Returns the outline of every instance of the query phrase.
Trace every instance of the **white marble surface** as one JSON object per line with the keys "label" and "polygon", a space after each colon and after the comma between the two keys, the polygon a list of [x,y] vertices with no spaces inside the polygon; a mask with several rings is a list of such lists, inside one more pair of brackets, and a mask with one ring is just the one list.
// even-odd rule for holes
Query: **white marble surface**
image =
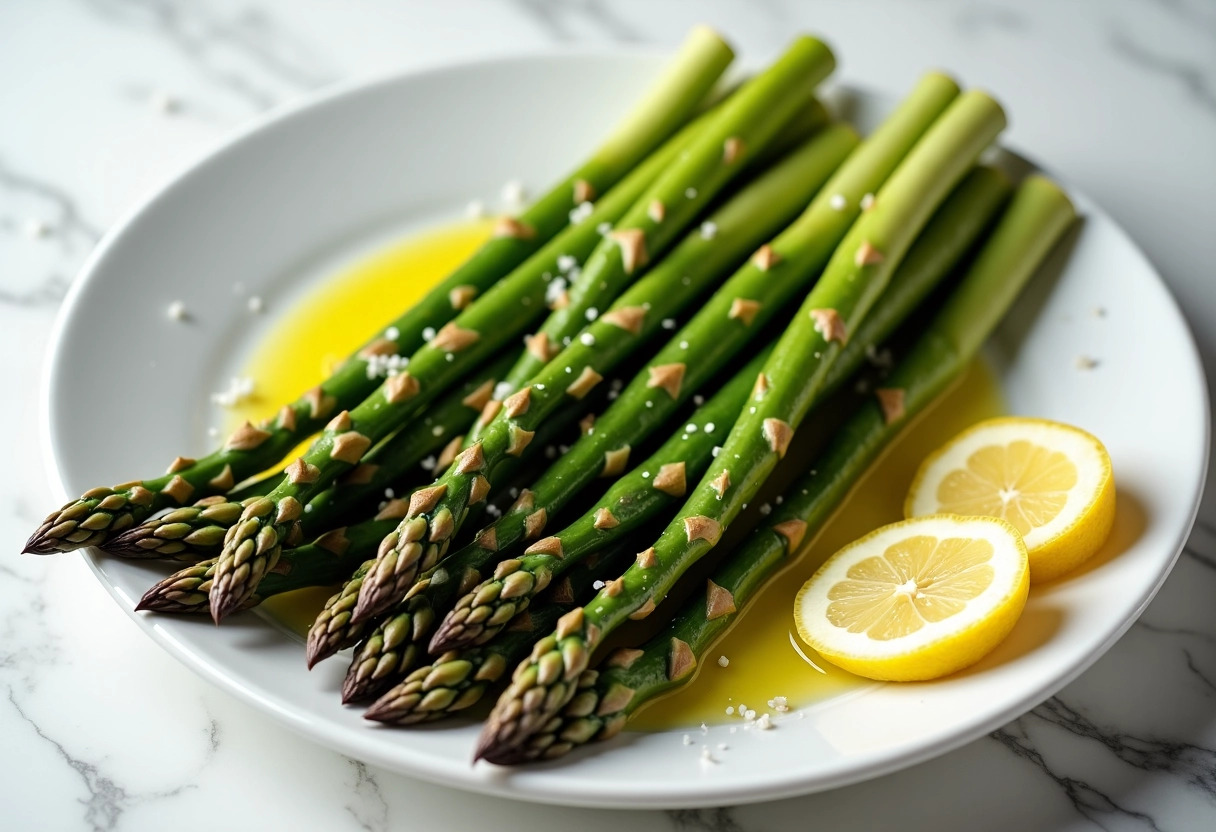
{"label": "white marble surface", "polygon": [[389,3],[370,0],[0,0],[0,351],[9,375],[0,427],[10,437],[0,497],[0,827],[10,829],[294,828],[340,830],[523,828],[535,829],[740,830],[921,828],[1183,830],[1216,828],[1216,500],[1210,498],[1177,569],[1141,620],[1097,665],[1047,703],[987,738],[904,772],[831,793],[735,809],[631,813],[550,808],[462,794],[382,772],[310,744],[197,679],[141,635],[76,557],[17,557],[22,542],[52,502],[37,449],[39,377],[47,330],[64,291],[98,237],[146,193],[252,118],[334,81],[465,57],[543,49],[556,44],[675,43],[697,19],[719,26],[747,53],[770,55],[798,28],[814,29],[836,45],[846,78],[899,91],[922,69],[937,64],[998,92],[1013,116],[1009,138],[1099,200],[1145,248],[1182,301],[1210,368],[1216,364],[1216,295],[1210,278],[1216,257],[1216,4],[1210,0],[1142,0],[998,3],[884,2],[529,0]]}

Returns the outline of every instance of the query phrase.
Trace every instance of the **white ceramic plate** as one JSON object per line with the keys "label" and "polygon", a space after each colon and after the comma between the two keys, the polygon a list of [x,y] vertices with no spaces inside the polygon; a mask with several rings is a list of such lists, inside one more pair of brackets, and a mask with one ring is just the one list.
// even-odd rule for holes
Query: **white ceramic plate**
{"label": "white ceramic plate", "polygon": [[[994,339],[989,352],[1013,411],[1074,422],[1104,439],[1112,455],[1121,493],[1116,541],[1083,574],[1034,592],[1014,635],[978,667],[935,684],[876,686],[817,706],[773,731],[732,738],[728,764],[705,765],[673,734],[629,734],[554,764],[510,770],[468,765],[477,727],[380,730],[337,702],[344,662],[329,662],[308,674],[298,641],[254,615],[239,616],[222,627],[168,616],[135,615],[140,626],[192,669],[294,729],[353,757],[435,782],[511,797],[566,804],[670,807],[741,803],[824,789],[893,771],[960,745],[1027,711],[1083,671],[1129,627],[1163,581],[1192,525],[1208,455],[1207,396],[1196,350],[1174,302],[1150,265],[1113,221],[1080,194],[1073,194],[1086,218],[1067,255],[1037,278]],[[458,215],[469,198],[492,198],[509,177],[539,186],[555,178],[591,147],[654,75],[658,57],[618,55],[525,57],[422,72],[347,89],[278,115],[234,140],[171,183],[107,236],[68,295],[56,328],[46,382],[46,447],[61,497],[163,468],[174,455],[208,451],[209,392],[223,388],[270,320],[250,315],[230,287],[239,282],[266,299],[271,314],[384,239]],[[94,571],[126,610],[159,574],[149,565],[90,555]],[[874,124],[890,99],[854,92],[852,118],[865,129]],[[194,317],[187,326],[166,319],[166,304],[181,298]],[[97,424],[126,425],[128,440],[98,442]],[[1076,369],[1080,354],[1101,361],[1092,372]],[[705,741],[723,742],[727,728],[719,727]]]}

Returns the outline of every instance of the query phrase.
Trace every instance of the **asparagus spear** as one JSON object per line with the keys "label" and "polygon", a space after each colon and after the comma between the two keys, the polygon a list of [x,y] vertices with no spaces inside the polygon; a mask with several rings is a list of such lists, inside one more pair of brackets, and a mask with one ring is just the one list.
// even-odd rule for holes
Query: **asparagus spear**
{"label": "asparagus spear", "polygon": [[247,506],[221,554],[211,598],[213,617],[218,621],[241,604],[242,595],[252,591],[259,577],[275,564],[285,540],[289,545],[299,507],[360,461],[365,450],[419,413],[458,378],[470,372],[526,328],[541,309],[548,280],[568,253],[590,251],[601,237],[596,228],[619,218],[652,180],[676,157],[691,136],[683,132],[643,163],[597,204],[589,216],[556,236],[552,241],[469,305],[411,357],[408,369],[390,378],[354,409],[337,414],[306,454],[291,464],[300,474],[283,483],[264,499]]}
{"label": "asparagus spear", "polygon": [[[873,135],[854,151],[802,215],[774,241],[767,254],[740,269],[650,363],[653,369],[685,366],[685,376],[674,397],[651,386],[649,372],[636,378],[590,432],[541,476],[532,488],[531,507],[514,509],[479,536],[478,540],[423,574],[393,614],[408,612],[420,620],[414,631],[426,635],[436,615],[445,613],[458,596],[482,579],[485,567],[499,559],[497,551],[523,538],[528,514],[538,505],[554,513],[598,474],[623,470],[631,447],[664,422],[701,384],[748,344],[772,317],[810,284],[859,212],[861,198],[878,187],[958,92],[953,80],[933,72],[922,79],[907,99]],[[779,282],[769,276],[775,252],[787,265]],[[684,366],[687,345],[697,345],[698,361]],[[676,258],[678,251],[656,268],[662,269]]]}
{"label": "asparagus spear", "polygon": [[533,640],[551,629],[559,617],[587,596],[596,580],[616,574],[624,567],[629,548],[621,543],[587,559],[551,585],[536,607],[514,620],[500,638],[478,650],[451,651],[427,667],[413,669],[423,654],[416,642],[397,630],[403,623],[394,618],[380,625],[357,651],[343,684],[342,701],[346,704],[375,697],[396,685],[395,692],[387,695],[364,715],[369,719],[402,724],[436,719],[474,704],[510,665],[527,654]]}
{"label": "asparagus spear", "polygon": [[[275,569],[262,578],[255,591],[243,604],[242,610],[256,606],[268,597],[303,588],[330,585],[349,579],[366,560],[374,556],[381,539],[395,527],[408,508],[409,495],[386,500],[373,517],[360,523],[326,529],[310,543],[284,550]],[[178,614],[202,613],[208,610],[217,558],[209,558],[173,573],[152,586],[143,596],[135,609]],[[503,493],[490,496],[488,503],[500,512],[504,504]],[[565,414],[557,421],[561,426],[573,419],[575,414]]]}
{"label": "asparagus spear", "polygon": [[[446,552],[449,530],[459,527],[466,507],[474,502],[498,463],[529,443],[532,434],[560,402],[581,398],[601,381],[603,374],[643,345],[669,315],[676,314],[789,220],[836,166],[856,140],[848,127],[832,126],[743,191],[711,217],[719,232],[710,239],[694,231],[673,253],[626,292],[522,389],[506,399],[500,412],[461,457],[462,461],[435,483],[432,502],[421,504],[388,539],[377,567],[364,578],[354,618],[358,620],[376,615],[401,599],[419,572],[429,568]],[[544,505],[526,510],[533,521],[524,525],[537,536],[550,509]],[[677,397],[680,385],[671,377],[664,386],[670,399]],[[732,101],[747,95],[746,89],[736,94]]]}
{"label": "asparagus spear", "polygon": [[877,194],[873,205],[850,230],[782,338],[759,378],[752,404],[738,418],[723,449],[673,521],[612,588],[606,588],[586,607],[568,614],[515,673],[513,683],[498,701],[479,740],[476,756],[492,761],[502,758],[545,726],[575,694],[575,685],[596,645],[625,619],[648,616],[683,571],[717,543],[722,533],[775,467],[849,333],[857,328],[928,217],[1002,128],[1005,120],[999,105],[983,93],[973,91],[961,95],[936,122]]}
{"label": "asparagus spear", "polygon": [[698,663],[766,582],[797,557],[802,539],[811,539],[882,450],[963,371],[1045,256],[1076,216],[1067,196],[1051,181],[1035,174],[1027,178],[956,290],[885,383],[902,395],[902,413],[891,409],[876,397],[866,402],[835,435],[813,468],[818,472],[795,483],[765,527],[754,530],[708,579],[706,596],[690,599],[668,627],[637,649],[623,648],[607,658],[599,672],[586,671],[575,697],[558,718],[523,746],[509,752],[503,763],[557,757],[584,743],[613,737],[642,705],[691,681]]}
{"label": "asparagus spear", "polygon": [[[335,414],[352,407],[372,393],[377,382],[368,378],[367,358],[385,354],[412,355],[431,339],[424,334],[448,324],[471,297],[484,292],[536,251],[568,223],[569,211],[612,187],[690,116],[734,57],[729,47],[709,28],[696,27],[664,75],[612,135],[593,155],[517,218],[501,220],[492,239],[418,303],[357,352],[329,378],[256,428],[250,424],[230,437],[222,448],[199,460],[177,457],[164,476],[93,489],[49,515],[28,540],[23,552],[45,554],[99,544],[164,507],[185,505],[191,498],[229,491],[233,484],[271,466],[300,441],[315,432]],[[589,228],[620,216],[593,216]]]}
{"label": "asparagus spear", "polygon": [[548,361],[547,355],[570,340],[629,284],[634,270],[659,257],[716,196],[777,138],[779,130],[800,111],[807,112],[813,87],[834,69],[834,57],[824,43],[804,35],[767,71],[743,85],[716,111],[688,149],[620,219],[615,230],[589,255],[579,277],[534,337],[547,348],[526,352],[506,378],[514,391],[537,375]]}
{"label": "asparagus spear", "polygon": [[[373,450],[357,469],[310,500],[300,520],[302,535],[307,538],[347,521],[363,506],[373,507],[386,488],[399,486],[401,478],[415,469],[425,458],[440,453],[455,440],[455,448],[460,446],[459,436],[473,423],[498,380],[514,364],[514,356],[507,354],[475,371],[470,378],[441,398],[422,418],[417,418]],[[223,496],[207,497],[190,506],[157,515],[109,540],[103,547],[107,553],[134,558],[171,558],[184,561],[214,558],[219,552],[227,529],[233,525],[249,503],[272,492],[282,481],[281,475],[262,479],[249,488]]]}
{"label": "asparagus spear", "polygon": [[[499,564],[494,575],[464,595],[437,629],[428,649],[434,654],[492,639],[514,615],[528,608],[534,588],[558,576],[581,557],[631,532],[683,496],[685,482],[698,480],[710,463],[713,448],[725,439],[770,351],[765,349],[687,421],[691,430],[679,429],[657,452],[612,486],[597,503],[565,529],[554,535],[559,545],[541,540],[516,560]],[[865,360],[867,350],[884,341],[915,306],[939,283],[976,241],[1006,199],[1010,188],[1007,176],[992,167],[977,167],[966,177],[928,223],[891,279],[890,284],[830,369],[816,403],[853,375]]]}
{"label": "asparagus spear", "polygon": [[[374,518],[353,525],[331,529],[309,543],[284,551],[276,569],[263,577],[254,592],[242,603],[241,610],[256,606],[269,597],[301,588],[333,584],[348,578],[359,564],[374,554],[381,539],[396,526],[407,504],[399,499],[390,501]],[[217,558],[213,557],[188,566],[159,581],[144,594],[136,609],[168,613],[203,613],[208,611]]]}
{"label": "asparagus spear", "polygon": [[[401,518],[399,513],[396,519],[377,525],[379,536],[356,553],[346,556],[342,576],[348,578],[340,590],[328,599],[309,630],[306,642],[306,660],[309,667],[343,649],[357,643],[371,627],[369,622],[351,622],[351,616],[362,580],[372,566],[383,539],[395,529]],[[563,434],[584,412],[581,402],[561,409],[537,432],[536,441],[517,458],[512,458],[501,466],[496,478],[499,485],[486,501],[470,508],[471,515],[501,514],[506,503],[519,497],[524,483],[531,481],[528,466],[537,453],[551,441]],[[260,592],[272,574],[266,576],[258,586]],[[408,510],[409,500],[403,504]],[[372,536],[369,527],[367,538]],[[424,626],[430,627],[429,619]]]}

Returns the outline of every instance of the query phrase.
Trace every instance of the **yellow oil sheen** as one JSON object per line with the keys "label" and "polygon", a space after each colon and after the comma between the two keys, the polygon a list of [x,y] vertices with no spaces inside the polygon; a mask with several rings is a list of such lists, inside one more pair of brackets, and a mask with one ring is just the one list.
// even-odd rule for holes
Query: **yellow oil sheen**
{"label": "yellow oil sheen", "polygon": [[[977,361],[943,399],[906,431],[862,481],[800,559],[751,602],[731,630],[704,659],[692,683],[644,708],[631,723],[631,729],[662,730],[740,719],[726,714],[727,707],[744,705],[761,713],[772,710],[767,701],[784,695],[793,710],[873,683],[836,669],[799,642],[791,619],[795,593],[818,565],[840,547],[886,523],[902,519],[902,503],[914,472],[925,455],[971,424],[1005,412],[997,382],[983,363]],[[230,412],[229,429],[245,419],[257,421],[324,378],[335,363],[354,351],[400,310],[407,308],[477,248],[489,233],[489,221],[443,227],[390,246],[336,276],[294,306],[281,313],[242,371],[256,382],[256,395]],[[302,637],[334,587],[304,589],[266,600],[260,609]],[[730,660],[726,668],[717,664],[720,655]]]}
{"label": "yellow oil sheen", "polygon": [[[707,724],[742,722],[737,710],[743,705],[759,714],[774,711],[767,702],[783,695],[792,711],[874,683],[833,667],[798,639],[793,619],[794,598],[798,590],[821,563],[845,545],[883,525],[903,519],[903,500],[922,458],[973,423],[1005,412],[998,384],[986,365],[976,360],[959,382],[903,433],[872,468],[806,550],[800,560],[765,587],[746,607],[732,628],[701,661],[694,681],[641,709],[629,725],[632,730],[667,730]],[[717,660],[724,655],[729,663],[723,668]],[[735,708],[735,715],[726,715],[727,707]]]}
{"label": "yellow oil sheen", "polygon": [[[283,402],[290,401],[328,376],[335,365],[370,339],[402,311],[410,307],[471,254],[490,234],[492,220],[453,224],[404,239],[377,252],[336,275],[286,311],[273,310],[275,320],[242,369],[242,375],[255,380],[255,395],[226,412],[225,434],[246,420],[255,421],[275,413]],[[304,589],[268,599],[259,608],[290,630],[303,636],[334,587]]]}

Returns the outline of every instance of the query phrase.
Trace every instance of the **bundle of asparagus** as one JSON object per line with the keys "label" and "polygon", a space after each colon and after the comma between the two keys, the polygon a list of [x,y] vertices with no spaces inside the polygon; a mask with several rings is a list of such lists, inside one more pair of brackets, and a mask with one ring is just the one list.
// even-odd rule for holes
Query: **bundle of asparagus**
{"label": "bundle of asparagus", "polygon": [[[1012,187],[1003,173],[975,162],[1005,125],[1000,105],[938,73],[929,74],[864,142],[847,125],[832,122],[812,93],[835,64],[830,50],[815,38],[799,37],[775,63],[717,101],[710,94],[732,53],[716,34],[699,28],[651,93],[600,150],[518,216],[501,219],[484,247],[310,391],[258,426],[247,423],[207,458],[175,460],[167,475],[91,491],[50,515],[28,541],[27,552],[48,553],[97,544],[116,556],[191,562],[147,591],[139,609],[224,617],[296,588],[338,585],[308,633],[308,665],[354,646],[342,701],[377,699],[365,715],[384,724],[409,725],[468,710],[519,663],[486,722],[475,756],[500,764],[547,758],[615,734],[645,702],[691,679],[699,660],[764,583],[789,562],[909,417],[925,408],[972,357],[1073,214],[1066,197],[1046,179],[1029,177],[1003,210]],[[777,512],[716,564],[705,595],[689,602],[657,636],[589,670],[592,654],[623,622],[650,616],[690,566],[711,552],[778,465],[806,414],[856,374],[904,322],[933,317],[878,393],[839,430],[816,464],[818,475],[797,482]],[[928,299],[948,275],[963,276],[935,316]],[[385,355],[399,355],[402,369],[380,379],[367,367]],[[273,473],[264,473],[313,433],[311,449]],[[558,454],[549,441],[576,421],[582,429]]]}

